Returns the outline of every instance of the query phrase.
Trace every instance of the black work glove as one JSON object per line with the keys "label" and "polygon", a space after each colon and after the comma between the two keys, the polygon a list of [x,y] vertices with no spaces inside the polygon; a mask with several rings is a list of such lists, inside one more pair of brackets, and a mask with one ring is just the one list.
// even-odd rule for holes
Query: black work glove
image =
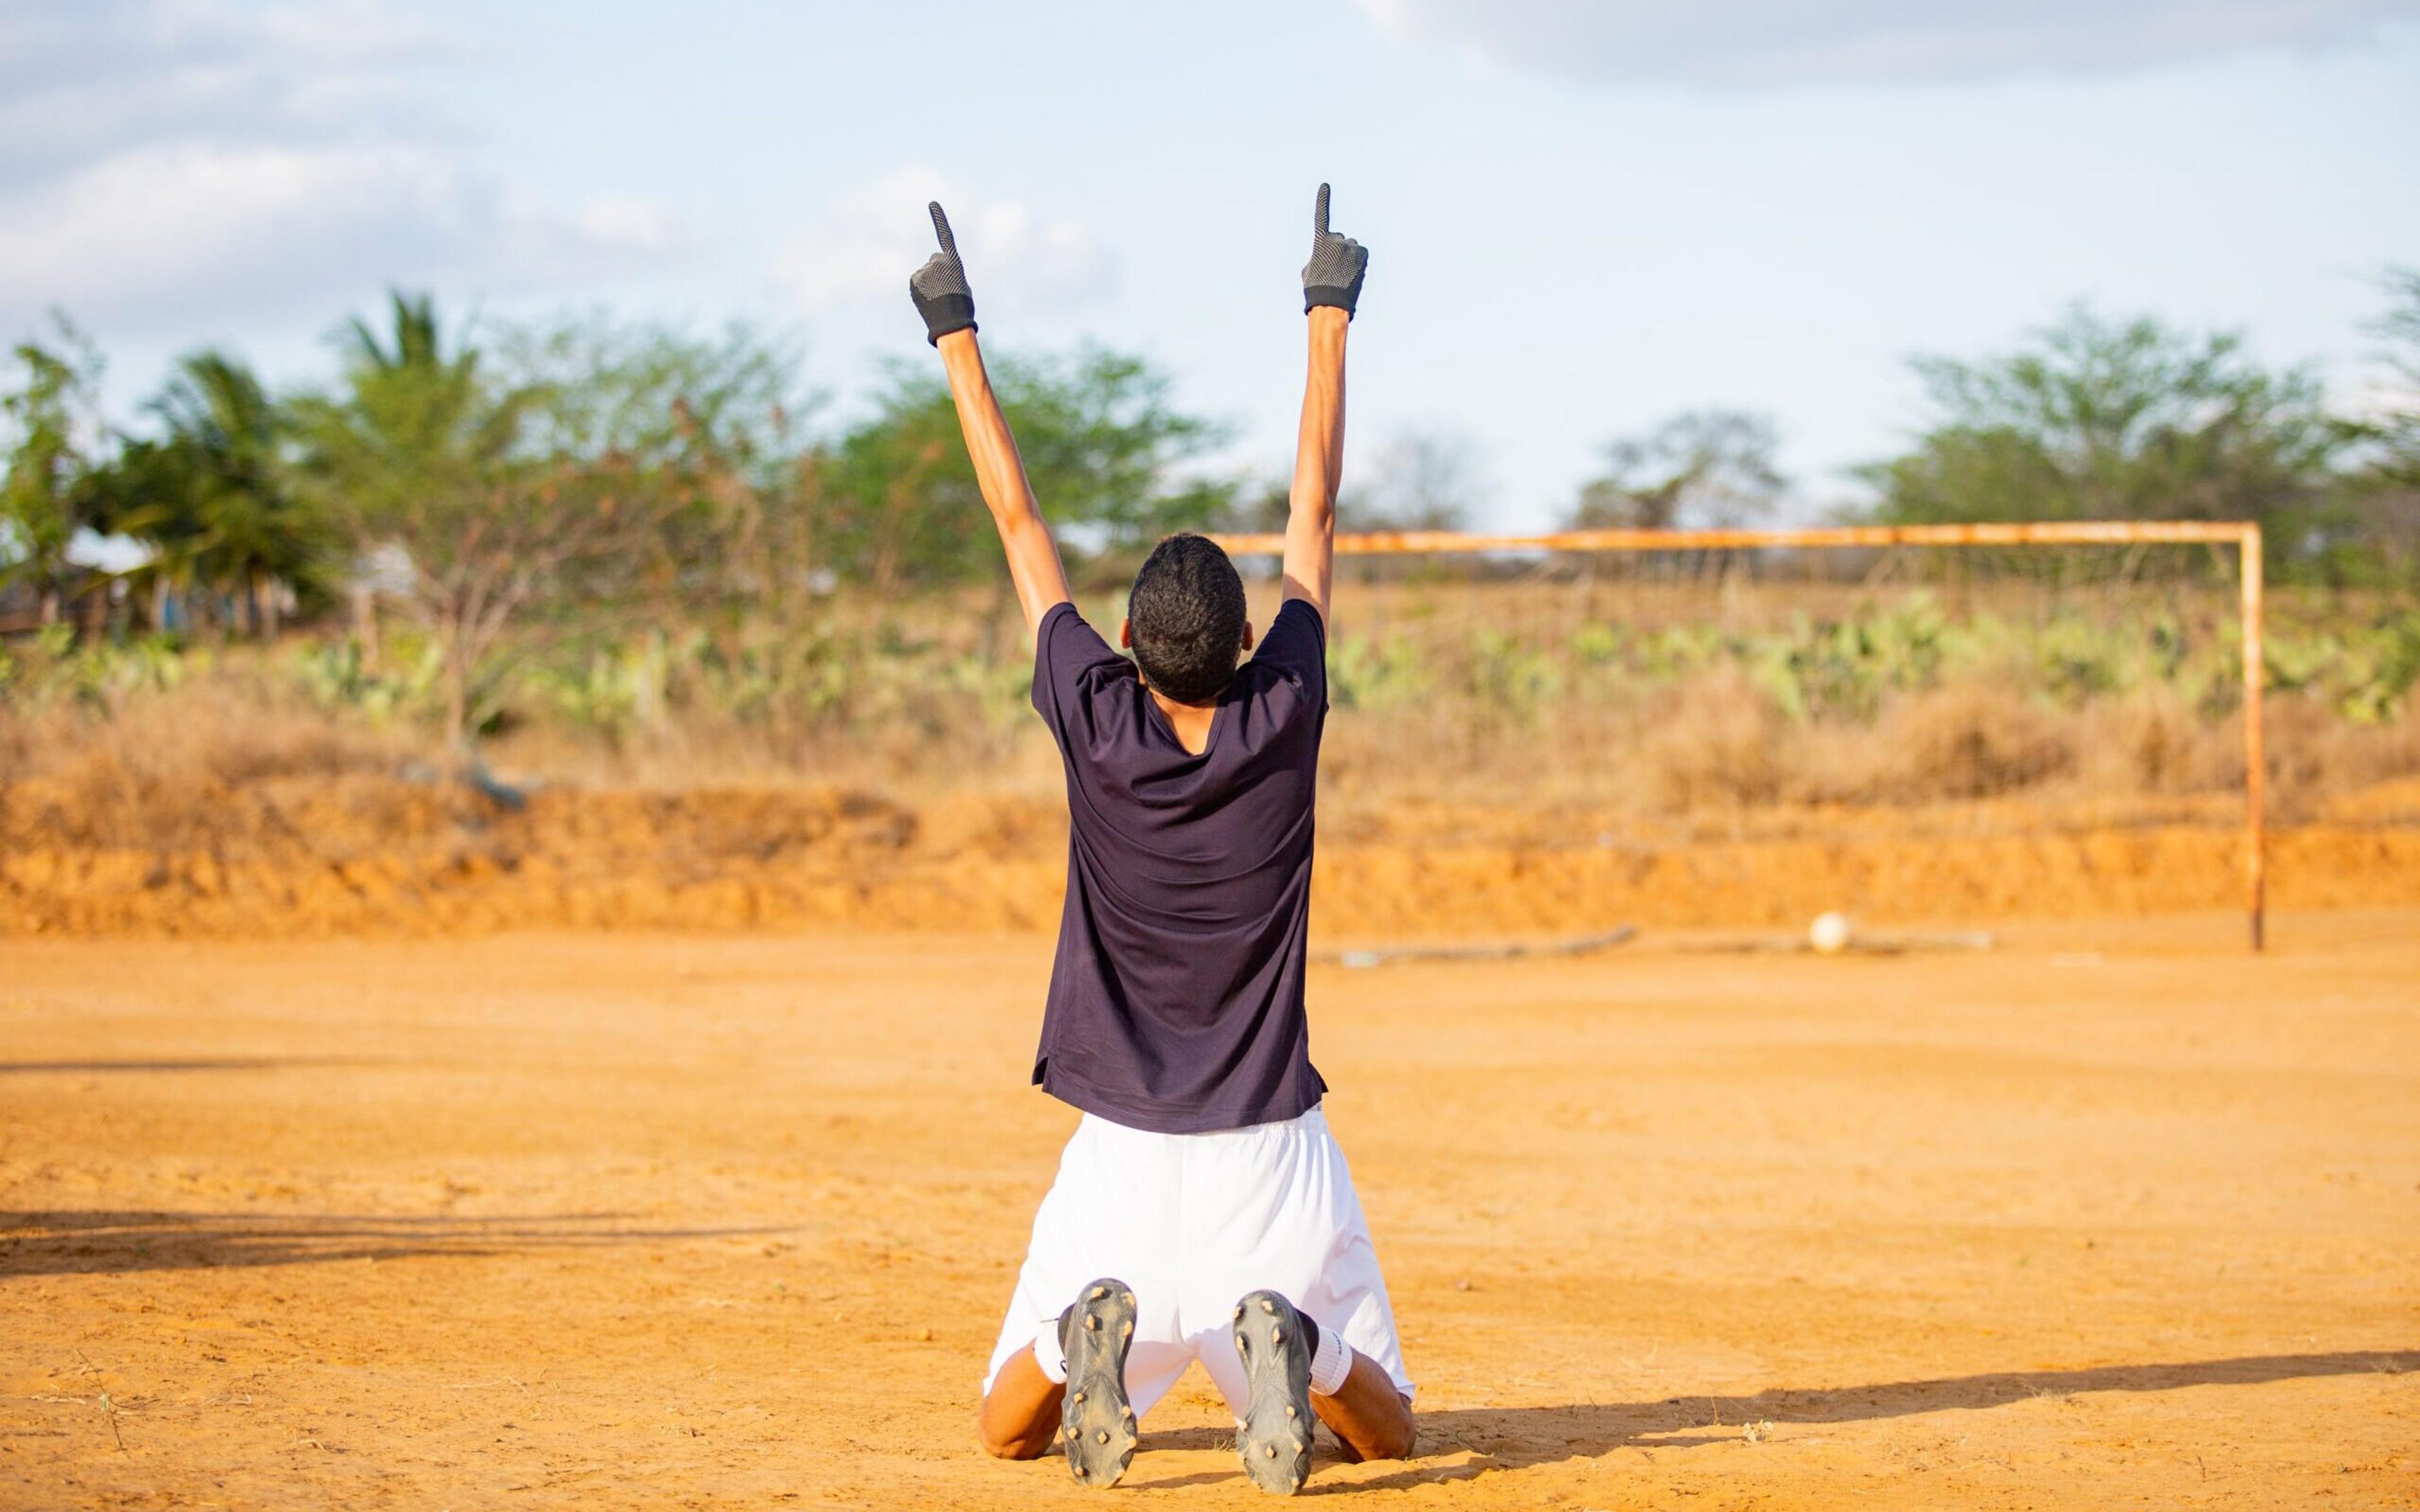
{"label": "black work glove", "polygon": [[928,341],[937,347],[939,336],[963,330],[977,330],[972,298],[946,216],[937,201],[928,206],[940,248],[909,278],[910,296],[928,329]]}
{"label": "black work glove", "polygon": [[1356,241],[1328,230],[1330,186],[1324,182],[1318,189],[1315,208],[1313,251],[1303,271],[1306,315],[1312,308],[1324,305],[1344,309],[1349,318],[1356,310],[1368,261],[1368,251]]}

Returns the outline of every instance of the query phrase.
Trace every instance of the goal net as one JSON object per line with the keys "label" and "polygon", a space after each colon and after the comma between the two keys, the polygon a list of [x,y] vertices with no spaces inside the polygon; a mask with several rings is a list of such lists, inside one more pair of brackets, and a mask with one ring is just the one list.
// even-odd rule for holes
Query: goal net
{"label": "goal net", "polygon": [[[1329,652],[1332,709],[1323,758],[1321,924],[1330,935],[1596,932],[1619,923],[1795,926],[1831,910],[1885,925],[2236,907],[2258,948],[2263,907],[2264,663],[2290,663],[2294,728],[2325,732],[2337,769],[2297,765],[2293,803],[2309,810],[2390,768],[2412,741],[2388,738],[2400,703],[2362,682],[2355,605],[2295,605],[2268,626],[2257,526],[2100,522],[2071,525],[1491,535],[1419,532],[1341,537]],[[1230,536],[1264,620],[1275,609],[1278,537]]]}

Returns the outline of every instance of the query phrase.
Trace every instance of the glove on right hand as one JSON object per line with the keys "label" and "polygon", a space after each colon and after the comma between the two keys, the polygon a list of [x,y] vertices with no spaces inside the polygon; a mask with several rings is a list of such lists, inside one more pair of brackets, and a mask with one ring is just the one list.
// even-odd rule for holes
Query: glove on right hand
{"label": "glove on right hand", "polygon": [[940,335],[976,328],[973,301],[950,225],[939,202],[931,202],[928,208],[940,248],[910,278],[911,298],[928,329],[928,341],[937,347]]}
{"label": "glove on right hand", "polygon": [[1313,307],[1324,305],[1344,309],[1349,318],[1356,310],[1368,261],[1368,250],[1356,241],[1329,230],[1330,186],[1324,182],[1317,191],[1314,219],[1314,242],[1311,259],[1303,270],[1306,315]]}

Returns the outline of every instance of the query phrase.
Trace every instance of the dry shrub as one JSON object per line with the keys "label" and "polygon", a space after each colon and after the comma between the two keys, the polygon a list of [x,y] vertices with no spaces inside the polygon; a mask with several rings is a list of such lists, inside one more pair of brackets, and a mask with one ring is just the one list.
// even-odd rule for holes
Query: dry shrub
{"label": "dry shrub", "polygon": [[1978,798],[2042,783],[2071,772],[2076,761],[2076,745],[2058,716],[2017,689],[1991,680],[1974,680],[1894,698],[1871,726],[1824,725],[1808,731],[1790,773],[1789,796],[1822,802],[1894,803]]}
{"label": "dry shrub", "polygon": [[1779,794],[1799,741],[1770,698],[1732,668],[1681,685],[1665,708],[1650,714],[1637,752],[1642,789],[1656,807],[1673,811],[1771,803]]}
{"label": "dry shrub", "polygon": [[93,702],[0,707],[0,789],[22,822],[28,808],[39,808],[44,828],[97,846],[160,847],[203,840],[231,822],[230,811],[266,785],[287,781],[323,782],[363,773],[392,773],[416,752],[410,739],[343,719],[245,677],[225,676]]}
{"label": "dry shrub", "polygon": [[[2271,778],[2270,795],[2274,817],[2289,823],[2314,813],[2323,796],[2420,775],[2420,698],[2409,699],[2395,720],[2366,725],[2347,720],[2314,699],[2291,696],[2269,699],[2265,722],[2265,755]],[[2233,759],[2231,782],[2241,783],[2242,768],[2240,748]]]}
{"label": "dry shrub", "polygon": [[902,719],[863,729],[748,722],[715,714],[684,715],[610,745],[561,725],[530,723],[487,744],[486,758],[498,772],[530,775],[551,785],[672,791],[716,786],[830,786],[881,789],[912,795],[952,792],[1048,792],[1056,786],[1060,764],[1046,731],[1029,715],[1005,729],[985,721],[980,707],[970,707],[962,720]]}
{"label": "dry shrub", "polygon": [[2077,780],[2087,792],[2114,794],[2180,794],[2240,786],[2242,780],[2242,717],[2237,711],[2216,719],[2203,715],[2182,692],[2169,685],[2152,685],[2095,702],[2070,717],[2078,741]]}

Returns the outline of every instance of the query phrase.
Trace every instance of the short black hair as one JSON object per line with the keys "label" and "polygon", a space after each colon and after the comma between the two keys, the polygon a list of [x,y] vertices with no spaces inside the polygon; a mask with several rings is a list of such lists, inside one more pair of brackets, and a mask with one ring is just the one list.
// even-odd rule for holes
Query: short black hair
{"label": "short black hair", "polygon": [[1232,682],[1242,650],[1247,618],[1246,597],[1239,575],[1222,548],[1204,536],[1181,532],[1163,539],[1147,557],[1133,584],[1128,611],[1135,658],[1148,687],[1181,703],[1201,704],[1214,701]]}

